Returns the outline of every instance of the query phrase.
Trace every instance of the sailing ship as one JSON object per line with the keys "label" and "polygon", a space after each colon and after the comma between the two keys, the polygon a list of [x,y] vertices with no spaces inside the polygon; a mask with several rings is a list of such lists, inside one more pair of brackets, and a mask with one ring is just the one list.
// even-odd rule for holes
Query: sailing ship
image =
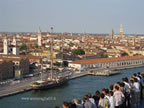
{"label": "sailing ship", "polygon": [[42,79],[42,71],[41,74],[41,80],[36,81],[30,85],[32,89],[37,90],[47,89],[54,88],[62,86],[68,82],[69,78],[69,76],[64,76],[60,75],[56,76],[56,74],[54,77],[53,72],[53,61],[52,54],[53,50],[52,52],[53,48],[52,50],[53,43],[53,39],[51,39],[51,71],[50,75],[51,73],[50,77],[49,77],[45,80]]}
{"label": "sailing ship", "polygon": [[33,82],[31,86],[32,88],[33,89],[38,90],[43,89],[47,89],[54,88],[62,86],[68,82],[68,78],[62,77],[57,78],[48,80],[41,80],[35,81],[34,84]]}

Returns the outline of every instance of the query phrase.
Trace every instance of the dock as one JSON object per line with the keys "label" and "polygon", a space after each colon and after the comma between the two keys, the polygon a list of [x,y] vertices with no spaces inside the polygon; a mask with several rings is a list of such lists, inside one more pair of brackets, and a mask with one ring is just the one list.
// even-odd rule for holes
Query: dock
{"label": "dock", "polygon": [[120,74],[122,72],[117,72],[119,71],[115,72],[89,72],[89,75],[100,76],[110,76]]}
{"label": "dock", "polygon": [[83,77],[89,75],[88,72],[82,72],[76,71],[78,72],[73,73],[71,77],[70,76],[70,80],[77,78]]}

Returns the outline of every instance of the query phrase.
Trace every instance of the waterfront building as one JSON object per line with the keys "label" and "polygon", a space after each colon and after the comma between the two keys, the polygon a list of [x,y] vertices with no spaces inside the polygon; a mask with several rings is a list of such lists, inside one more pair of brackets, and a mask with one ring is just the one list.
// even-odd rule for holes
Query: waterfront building
{"label": "waterfront building", "polygon": [[27,55],[25,56],[29,59],[29,63],[34,63],[41,64],[42,59],[41,56],[37,56]]}
{"label": "waterfront building", "polygon": [[6,61],[12,61],[13,63],[14,68],[13,71],[16,76],[17,72],[19,72],[20,77],[24,77],[22,76],[29,73],[29,59],[27,57],[23,57],[11,55],[1,55],[0,58],[1,60]]}
{"label": "waterfront building", "polygon": [[13,78],[14,76],[14,72],[13,69],[14,71],[13,62],[11,61],[3,61],[1,58],[0,61],[0,81],[6,80],[10,78]]}
{"label": "waterfront building", "polygon": [[70,63],[69,62],[69,67],[82,71],[82,70],[91,69],[99,69],[118,68],[131,67],[135,66],[144,65],[144,57],[142,56],[126,56],[126,57],[110,58],[104,58],[94,59],[80,60],[74,61]]}
{"label": "waterfront building", "polygon": [[28,59],[29,61],[28,65],[30,63],[36,62],[34,63],[40,64],[42,59],[41,56],[37,56],[29,55],[0,55],[0,57],[7,58],[22,58],[20,59],[24,58],[22,59]]}

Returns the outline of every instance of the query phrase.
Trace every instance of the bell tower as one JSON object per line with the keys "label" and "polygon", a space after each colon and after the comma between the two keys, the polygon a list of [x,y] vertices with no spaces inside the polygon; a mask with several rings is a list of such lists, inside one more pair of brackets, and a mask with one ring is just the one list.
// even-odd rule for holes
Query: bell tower
{"label": "bell tower", "polygon": [[5,36],[3,40],[3,52],[4,54],[8,54],[8,43],[7,36]]}
{"label": "bell tower", "polygon": [[42,45],[42,39],[40,27],[39,26],[38,33],[38,46],[41,47]]}
{"label": "bell tower", "polygon": [[123,28],[121,23],[120,25],[120,36],[122,39],[123,35]]}

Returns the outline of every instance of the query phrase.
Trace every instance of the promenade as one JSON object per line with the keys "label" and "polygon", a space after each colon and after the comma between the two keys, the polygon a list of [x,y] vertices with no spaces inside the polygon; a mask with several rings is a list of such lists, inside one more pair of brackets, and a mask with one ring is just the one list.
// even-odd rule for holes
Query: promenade
{"label": "promenade", "polygon": [[[9,96],[18,94],[24,92],[32,90],[30,87],[30,83],[31,84],[35,81],[40,80],[40,76],[36,76],[38,77],[33,77],[28,79],[20,80],[20,82],[15,84],[11,84],[3,87],[1,85],[0,90],[0,98],[6,97]],[[88,73],[92,70],[90,69],[91,70],[87,70],[82,72],[77,71],[72,73],[69,79],[70,80],[77,79],[75,78],[83,77],[91,74]],[[43,79],[46,79],[48,76],[48,74],[44,73],[43,77],[42,75]],[[128,68],[135,68],[133,67],[126,67],[123,69]],[[70,74],[68,73],[62,73],[66,75],[66,74]],[[119,68],[117,69],[121,69],[123,68]],[[141,64],[139,67],[142,66]],[[102,68],[101,71],[103,70]],[[113,69],[115,69],[114,67]]]}
{"label": "promenade", "polygon": [[[41,79],[39,78],[41,77],[34,77],[27,79],[23,80],[19,80],[21,81],[14,83],[16,84],[10,84],[6,86],[0,87],[0,98],[1,98],[9,96],[18,94],[24,92],[32,90],[30,86],[30,84],[31,84],[36,81]],[[88,75],[88,72],[78,73],[80,72],[72,72],[74,73],[70,76],[69,80],[70,80],[81,77]],[[48,76],[48,74],[44,74],[46,75],[43,75],[43,79],[46,79]],[[70,73],[62,73],[66,75]]]}
{"label": "promenade", "polygon": [[[30,86],[30,84],[31,84],[35,81],[40,80],[41,77],[39,76],[35,76],[37,77],[33,77],[20,80],[16,81],[14,81],[8,85],[4,86],[0,86],[0,98],[9,96],[17,94],[28,91],[32,90]],[[48,76],[48,74],[44,73],[43,77],[42,75],[43,79],[46,79]]]}

